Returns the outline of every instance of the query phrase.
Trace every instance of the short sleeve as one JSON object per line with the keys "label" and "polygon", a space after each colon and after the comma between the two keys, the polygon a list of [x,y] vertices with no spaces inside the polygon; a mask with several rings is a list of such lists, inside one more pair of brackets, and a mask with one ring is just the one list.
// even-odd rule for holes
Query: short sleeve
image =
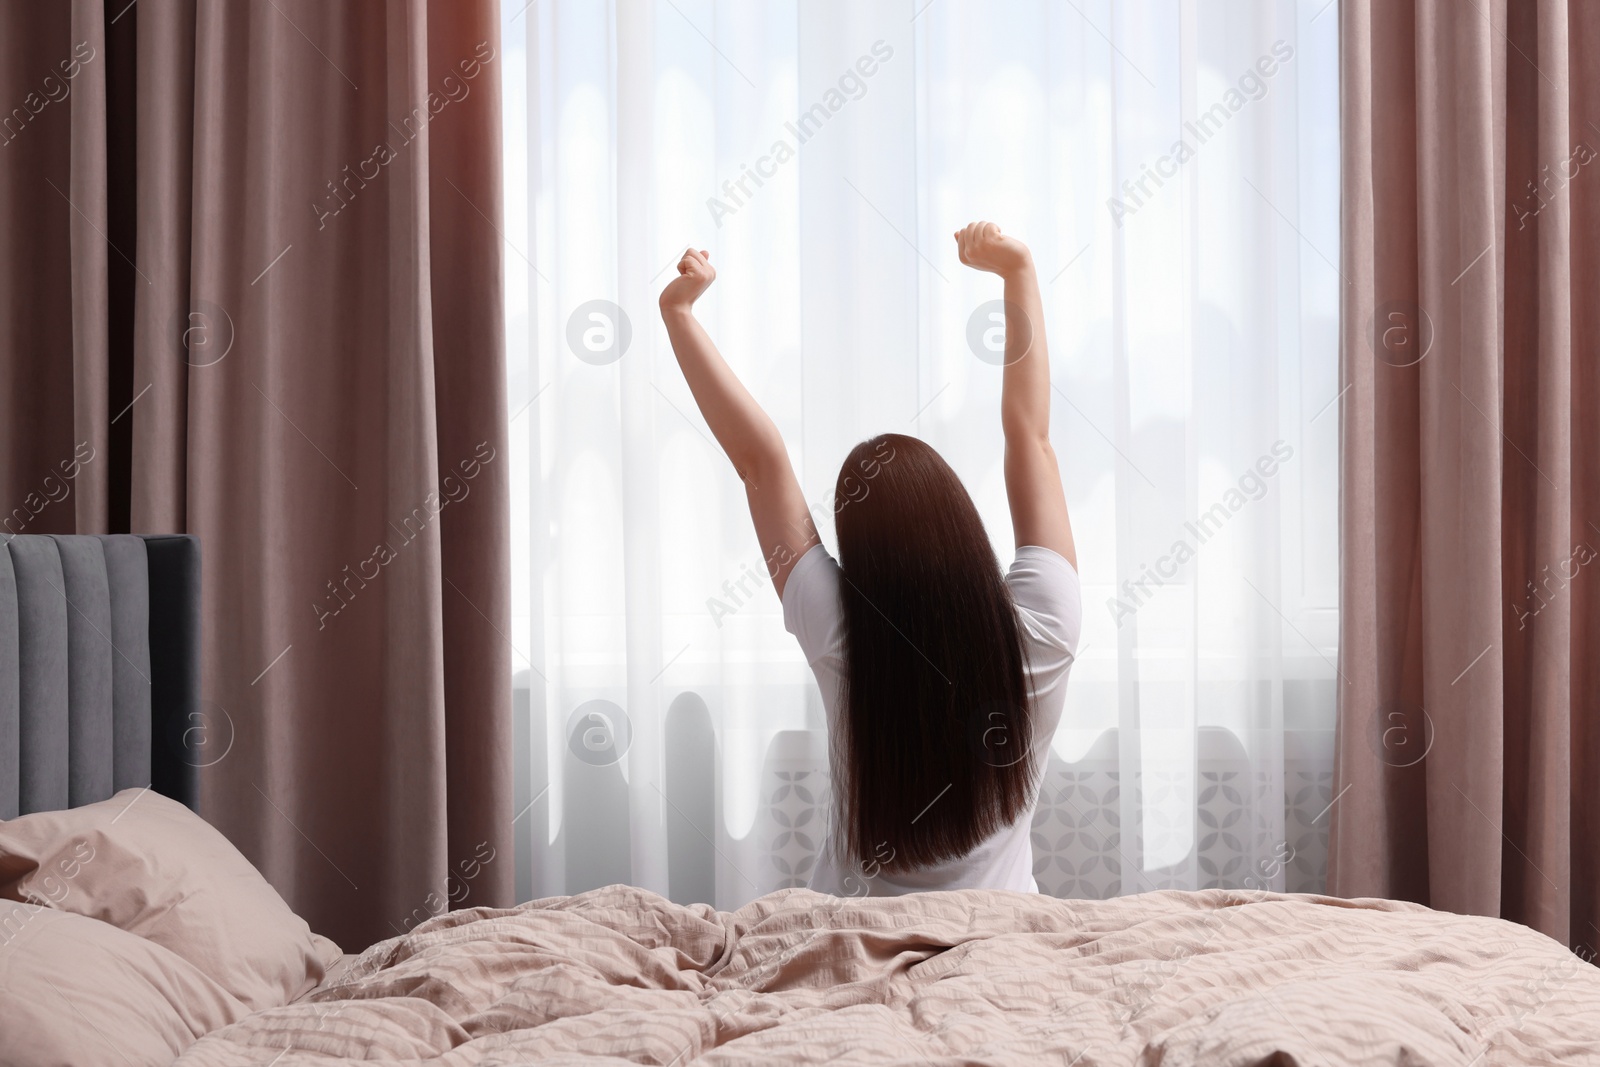
{"label": "short sleeve", "polygon": [[837,563],[820,543],[808,550],[796,564],[786,580],[782,601],[785,629],[796,637],[808,663],[815,669],[823,659],[842,663],[843,613],[840,595],[841,577]]}
{"label": "short sleeve", "polygon": [[1017,549],[1015,559],[1005,579],[1029,633],[1030,651],[1049,649],[1063,654],[1069,664],[1078,647],[1082,618],[1080,578],[1072,564],[1053,550],[1040,546],[1022,546]]}

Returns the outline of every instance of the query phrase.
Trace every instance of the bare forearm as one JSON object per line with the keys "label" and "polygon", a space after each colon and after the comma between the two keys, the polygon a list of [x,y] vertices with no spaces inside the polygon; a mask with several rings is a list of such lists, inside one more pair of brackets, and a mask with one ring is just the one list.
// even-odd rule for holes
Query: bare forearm
{"label": "bare forearm", "polygon": [[1041,297],[1036,273],[1030,256],[1026,263],[1004,275],[1004,303],[1006,311],[1006,339],[1002,394],[1002,426],[1008,441],[1048,438],[1050,411],[1050,374]]}
{"label": "bare forearm", "polygon": [[759,481],[759,471],[775,459],[787,460],[781,437],[775,425],[731,369],[688,307],[663,309],[662,314],[677,361],[702,414],[715,437],[744,481]]}
{"label": "bare forearm", "polygon": [[1042,301],[1031,255],[1023,243],[1002,233],[997,224],[975,221],[955,234],[962,263],[1003,277],[1006,314],[1006,358],[1002,388],[1002,424],[1006,441],[1004,469],[1016,545],[1037,546],[1057,552],[1076,568],[1075,547],[1057,462],[1049,436],[1050,380]]}

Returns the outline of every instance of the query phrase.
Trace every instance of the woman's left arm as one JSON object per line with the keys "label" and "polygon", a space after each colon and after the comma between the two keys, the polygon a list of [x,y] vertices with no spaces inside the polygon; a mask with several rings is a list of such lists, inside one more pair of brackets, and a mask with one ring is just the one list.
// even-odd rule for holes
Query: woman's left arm
{"label": "woman's left arm", "polygon": [[704,419],[745,485],[747,500],[769,574],[781,599],[789,573],[800,557],[820,540],[778,429],[727,364],[693,314],[693,303],[716,278],[707,253],[688,249],[678,264],[679,275],[664,288],[658,304],[677,360]]}

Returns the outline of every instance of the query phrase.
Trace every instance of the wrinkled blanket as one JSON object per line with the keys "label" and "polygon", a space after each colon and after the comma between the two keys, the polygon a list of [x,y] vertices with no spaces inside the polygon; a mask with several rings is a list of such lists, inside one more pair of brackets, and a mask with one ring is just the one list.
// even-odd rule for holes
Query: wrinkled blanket
{"label": "wrinkled blanket", "polygon": [[245,1064],[326,1067],[333,1059],[455,1067],[524,1064],[1057,1064],[1086,1067],[1425,1065],[1464,1067],[1600,1064],[1600,971],[1545,936],[1509,922],[1448,914],[1401,902],[1225,891],[1163,891],[1096,902],[977,890],[861,900],[784,889],[731,913],[674,904],[642,889],[617,886],[506,910],[478,909],[444,915],[364,952],[336,980],[293,1005],[260,1012],[200,1040],[178,1061],[181,1067]]}

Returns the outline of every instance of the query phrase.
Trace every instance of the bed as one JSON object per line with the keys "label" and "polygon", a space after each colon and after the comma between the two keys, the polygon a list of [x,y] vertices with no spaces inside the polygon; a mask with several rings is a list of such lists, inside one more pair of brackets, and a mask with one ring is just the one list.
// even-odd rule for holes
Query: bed
{"label": "bed", "polygon": [[[615,886],[505,909],[471,908],[435,918],[351,958],[308,930],[236,851],[192,812],[194,743],[184,727],[198,711],[198,548],[190,541],[76,545],[71,537],[18,548],[16,538],[0,555],[0,668],[0,784],[15,781],[15,796],[0,835],[0,1065],[327,1065],[354,1061],[445,1067],[539,1063],[762,1064],[859,1063],[1155,1065],[1508,1065],[1600,1063],[1600,971],[1547,937],[1503,920],[1453,915],[1402,902],[1224,890],[1164,891],[1097,901],[976,890],[857,900],[786,888],[731,912],[672,902],[638,887]],[[101,646],[148,671],[145,703]],[[145,591],[125,566],[143,548]]]}
{"label": "bed", "polygon": [[200,1040],[177,1062],[186,1067],[232,1064],[320,1065],[347,1060],[449,1065],[557,1063],[738,1064],[894,1063],[1136,1065],[1519,1065],[1600,1063],[1600,974],[1550,939],[1501,920],[1447,915],[1408,903],[1221,891],[1157,892],[1105,901],[1068,901],[1034,895],[971,891],[861,900],[784,889],[731,913],[674,904],[640,889],[618,886],[502,911],[481,909],[444,916],[366,952],[341,977],[294,1005],[261,1013]]}

